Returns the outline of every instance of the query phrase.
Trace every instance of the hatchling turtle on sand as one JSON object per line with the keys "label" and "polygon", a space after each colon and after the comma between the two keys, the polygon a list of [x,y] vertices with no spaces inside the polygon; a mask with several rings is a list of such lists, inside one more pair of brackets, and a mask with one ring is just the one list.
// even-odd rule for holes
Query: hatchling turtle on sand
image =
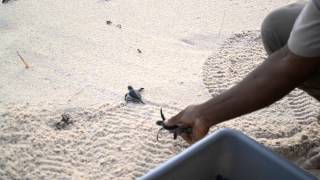
{"label": "hatchling turtle on sand", "polygon": [[166,119],[164,115],[163,116],[162,107],[160,110],[160,113],[162,120],[156,122],[157,125],[162,126],[159,130],[157,136],[157,140],[158,142],[158,138],[159,132],[162,130],[166,130],[170,132],[168,133],[173,133],[174,137],[173,135],[174,140],[176,139],[178,135],[184,133],[191,134],[192,132],[192,128],[188,127],[181,127],[176,125],[172,126],[168,126],[164,124],[164,122]]}
{"label": "hatchling turtle on sand", "polygon": [[60,130],[61,129],[65,128],[67,125],[72,124],[74,124],[72,123],[74,122],[69,119],[71,118],[69,114],[64,113],[60,116],[62,117],[61,121],[57,122],[55,126],[56,126],[56,128]]}
{"label": "hatchling turtle on sand", "polygon": [[143,88],[138,89],[140,90],[136,90],[131,86],[129,84],[128,89],[129,92],[125,94],[125,98],[124,98],[126,102],[130,102],[139,103],[145,104],[142,100],[141,92],[145,89]]}

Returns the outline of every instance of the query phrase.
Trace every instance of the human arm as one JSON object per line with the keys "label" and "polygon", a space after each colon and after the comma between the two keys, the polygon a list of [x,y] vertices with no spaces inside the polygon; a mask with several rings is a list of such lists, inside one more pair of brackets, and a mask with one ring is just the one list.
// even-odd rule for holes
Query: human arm
{"label": "human arm", "polygon": [[193,133],[189,135],[187,134],[180,134],[184,139],[190,143],[192,143],[200,139],[206,135],[211,126],[242,115],[265,107],[280,99],[300,84],[317,72],[320,66],[320,58],[304,58],[296,55],[289,51],[287,47],[285,47],[270,56],[269,58],[260,65],[238,84],[230,89],[219,95],[201,104],[188,107],[175,116],[165,122],[168,125],[176,125],[184,127],[193,127]]}

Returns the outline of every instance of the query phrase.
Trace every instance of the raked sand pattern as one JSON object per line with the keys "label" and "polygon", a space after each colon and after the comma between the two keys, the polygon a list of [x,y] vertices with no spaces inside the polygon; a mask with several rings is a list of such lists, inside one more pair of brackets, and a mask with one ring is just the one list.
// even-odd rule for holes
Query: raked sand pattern
{"label": "raked sand pattern", "polygon": [[[319,121],[317,118],[320,109],[317,101],[299,89],[296,89],[279,101],[269,107],[247,115],[237,118],[236,119],[217,126],[218,127],[232,127],[242,131],[279,153],[291,159],[299,159],[299,157],[303,157],[310,148],[320,145],[319,130]],[[259,31],[247,31],[233,35],[225,41],[216,54],[207,59],[203,68],[203,82],[212,96],[215,96],[233,86],[255,68],[260,63],[265,60],[267,56],[263,48]]]}
{"label": "raked sand pattern", "polygon": [[[155,140],[159,128],[154,123],[161,118],[159,112],[161,106],[167,118],[173,115],[184,107],[170,106],[146,100],[146,105],[134,104],[121,104],[115,105],[105,104],[98,107],[86,108],[73,108],[60,110],[51,110],[50,106],[10,105],[1,113],[0,130],[0,179],[133,179],[140,176],[188,147],[181,139],[174,141],[171,134],[161,133],[159,143]],[[319,144],[318,133],[319,125],[316,117],[318,113],[317,102],[301,91],[295,90],[281,101],[267,108],[222,124],[212,129],[213,132],[216,128],[227,127],[241,130],[262,143],[272,148],[283,155],[295,160],[303,156],[310,148]],[[209,57],[203,68],[204,82],[210,92],[213,96],[221,92],[234,84],[266,57],[261,45],[259,33],[254,31],[237,34],[226,40],[216,55]],[[63,112],[69,113],[75,123],[62,130],[56,130],[54,124],[60,120]]]}
{"label": "raked sand pattern", "polygon": [[[4,120],[0,121],[0,179],[118,179],[133,179],[141,176],[149,170],[176,154],[187,146],[181,141],[173,141],[172,136],[162,132],[158,142],[156,140],[156,135],[159,128],[155,125],[155,121],[160,119],[159,110],[161,106],[148,101],[146,105],[122,104],[116,106],[104,105],[98,108],[92,109],[70,109],[64,111],[71,115],[74,124],[63,130],[56,130],[54,124],[60,120],[60,116],[62,112],[52,112],[46,109],[36,109],[27,105],[9,108],[7,113],[0,115]],[[168,116],[172,115],[179,110],[176,108],[163,105],[164,113]]]}
{"label": "raked sand pattern", "polygon": [[[291,0],[274,0],[262,1],[248,0],[226,1],[136,0],[59,1],[49,0],[39,1],[33,0],[21,1],[0,5],[0,94],[0,179],[51,179],[134,179],[183,150],[187,145],[180,139],[174,141],[171,135],[163,133],[158,143],[156,137],[159,127],[154,123],[161,118],[159,111],[162,106],[166,117],[173,115],[189,104],[201,102],[225,90],[237,82],[266,57],[264,53],[258,31],[252,31],[236,34],[225,40],[232,33],[250,29],[257,29],[265,16],[273,9],[292,2]],[[255,139],[288,157],[295,159],[302,157],[309,148],[319,144],[318,133],[319,125],[316,117],[319,112],[318,103],[301,91],[296,90],[275,105],[252,114],[244,116],[212,128],[229,127],[241,130]],[[144,99],[147,105],[122,104],[124,91],[129,84],[136,88],[145,87]],[[60,120],[63,112],[69,113],[75,123],[62,130],[56,130],[54,124]],[[16,52],[20,53],[30,65],[30,69],[25,69]],[[201,70],[203,64],[203,68],[203,85]],[[111,25],[105,22],[112,21]],[[205,59],[212,54],[204,63]],[[218,46],[223,41],[222,46]]]}

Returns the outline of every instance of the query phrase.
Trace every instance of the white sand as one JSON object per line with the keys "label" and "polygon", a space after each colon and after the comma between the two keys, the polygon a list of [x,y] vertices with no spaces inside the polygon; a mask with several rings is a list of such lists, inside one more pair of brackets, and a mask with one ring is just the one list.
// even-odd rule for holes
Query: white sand
{"label": "white sand", "polygon": [[[257,32],[265,15],[273,9],[293,1],[281,0],[258,1],[252,0],[223,1],[139,0],[105,0],[88,1],[18,0],[0,6],[0,155],[0,179],[80,179],[131,179],[139,176],[181,151],[187,146],[182,140],[173,141],[170,136],[161,136],[160,143],[155,140],[157,129],[154,122],[159,119],[159,109],[162,105],[168,117],[176,113],[188,104],[201,102],[222,91],[237,81],[265,57]],[[276,105],[258,112],[221,125],[240,129],[280,153],[292,159],[302,157],[311,146],[319,144],[316,117],[319,110],[316,101],[299,91],[295,91]],[[137,88],[145,87],[144,98],[147,105],[121,105],[126,88],[130,84]],[[53,126],[60,118],[62,112],[69,112],[75,124],[65,130],[57,131]],[[19,52],[32,68],[25,69],[15,51]],[[247,49],[252,43],[256,45],[252,52]],[[301,141],[302,135],[308,135],[308,140]],[[233,79],[225,84],[224,78]],[[106,24],[107,20],[113,21],[111,25]],[[232,35],[246,31],[240,35]],[[230,66],[234,60],[236,65]],[[137,48],[143,52],[138,53]],[[222,73],[217,75],[219,69]]]}

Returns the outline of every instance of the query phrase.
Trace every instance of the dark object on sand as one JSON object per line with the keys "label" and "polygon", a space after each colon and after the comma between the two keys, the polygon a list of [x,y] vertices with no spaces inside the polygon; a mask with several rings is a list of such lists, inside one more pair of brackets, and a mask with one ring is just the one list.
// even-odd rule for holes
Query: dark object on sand
{"label": "dark object on sand", "polygon": [[106,22],[107,25],[111,25],[112,23],[113,22],[109,20],[107,21]]}
{"label": "dark object on sand", "polygon": [[142,97],[140,93],[145,89],[143,88],[141,88],[138,90],[133,89],[133,87],[129,85],[128,88],[129,92],[126,94],[125,95],[125,101],[128,102],[140,103],[145,104],[142,100]]}
{"label": "dark object on sand", "polygon": [[3,4],[9,2],[11,0],[2,0],[2,2]]}
{"label": "dark object on sand", "polygon": [[139,49],[137,49],[138,53],[142,53],[143,52]]}
{"label": "dark object on sand", "polygon": [[161,130],[166,130],[170,132],[170,133],[174,133],[173,134],[174,141],[176,139],[178,135],[184,133],[191,134],[192,132],[192,128],[180,127],[176,125],[172,126],[168,126],[164,124],[165,119],[166,120],[163,114],[162,109],[161,107],[160,112],[160,113],[162,120],[156,122],[157,125],[162,126],[159,130],[157,136],[157,142],[158,140],[158,136]]}
{"label": "dark object on sand", "polygon": [[26,69],[29,69],[30,67],[30,66],[26,61],[17,50],[17,55],[18,55],[20,59],[23,63],[24,64]]}
{"label": "dark object on sand", "polygon": [[61,116],[62,118],[60,122],[57,122],[55,126],[56,126],[56,128],[60,130],[60,129],[64,129],[67,125],[72,124],[73,124],[73,121],[69,120],[71,119],[71,116],[69,114],[63,113]]}

